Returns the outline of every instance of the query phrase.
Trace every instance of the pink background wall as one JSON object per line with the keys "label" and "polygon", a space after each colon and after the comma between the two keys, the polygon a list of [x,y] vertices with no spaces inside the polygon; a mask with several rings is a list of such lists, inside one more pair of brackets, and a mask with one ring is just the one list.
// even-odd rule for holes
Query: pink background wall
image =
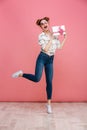
{"label": "pink background wall", "polygon": [[0,101],[46,101],[45,82],[45,77],[44,72],[40,83],[34,83],[28,80],[22,78],[14,79],[11,78],[12,73],[21,69],[27,73],[34,73],[34,69],[37,56],[40,50],[40,46],[38,44],[38,35],[41,30],[35,25],[35,21],[39,18],[46,16],[49,16],[51,20],[49,25],[58,25],[65,24],[67,32],[67,40],[65,45],[62,50],[58,50],[56,53],[54,63],[54,68],[53,91],[53,101],[87,101],[87,1],[85,0],[30,0],[0,0]]}

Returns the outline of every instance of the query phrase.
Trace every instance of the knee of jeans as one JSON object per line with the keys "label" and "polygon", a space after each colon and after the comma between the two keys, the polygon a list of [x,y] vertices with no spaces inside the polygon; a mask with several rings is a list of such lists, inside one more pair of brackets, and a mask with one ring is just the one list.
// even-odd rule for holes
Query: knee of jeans
{"label": "knee of jeans", "polygon": [[36,78],[36,82],[39,82],[41,78],[37,77]]}

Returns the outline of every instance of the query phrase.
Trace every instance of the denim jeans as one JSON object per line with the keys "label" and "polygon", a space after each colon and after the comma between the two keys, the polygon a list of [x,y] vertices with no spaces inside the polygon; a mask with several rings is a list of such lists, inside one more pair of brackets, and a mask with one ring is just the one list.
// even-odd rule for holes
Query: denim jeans
{"label": "denim jeans", "polygon": [[24,72],[23,77],[27,79],[35,82],[39,82],[42,76],[43,69],[45,69],[46,81],[46,85],[47,99],[51,99],[52,97],[52,86],[53,72],[53,62],[54,56],[50,56],[43,52],[39,52],[41,53],[39,54],[36,62],[35,72],[34,76],[33,74],[25,74]]}

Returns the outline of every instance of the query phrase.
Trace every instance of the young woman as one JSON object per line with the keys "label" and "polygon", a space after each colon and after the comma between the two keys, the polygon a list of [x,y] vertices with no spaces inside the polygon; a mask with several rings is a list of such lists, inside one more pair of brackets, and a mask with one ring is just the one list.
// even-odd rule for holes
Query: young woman
{"label": "young woman", "polygon": [[52,95],[52,87],[53,71],[53,65],[54,55],[57,48],[60,49],[62,48],[64,44],[66,39],[66,35],[64,35],[64,38],[61,44],[57,37],[54,36],[50,29],[49,22],[49,18],[47,17],[43,17],[45,18],[38,19],[36,22],[37,25],[42,29],[42,33],[39,36],[39,43],[41,47],[41,51],[37,58],[35,72],[34,76],[33,74],[26,74],[22,72],[24,71],[21,71],[21,70],[17,72],[12,75],[13,78],[22,77],[35,82],[39,82],[41,78],[42,74],[43,68],[45,69],[46,81],[46,87],[47,99],[47,103],[46,108],[47,106],[47,111],[48,113],[52,113],[51,103]]}

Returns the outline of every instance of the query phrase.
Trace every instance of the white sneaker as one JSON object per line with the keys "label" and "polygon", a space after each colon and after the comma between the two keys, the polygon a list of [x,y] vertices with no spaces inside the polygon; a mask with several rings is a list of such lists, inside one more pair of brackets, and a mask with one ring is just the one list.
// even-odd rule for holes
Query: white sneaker
{"label": "white sneaker", "polygon": [[23,72],[22,70],[21,70],[17,72],[12,75],[12,78],[18,78],[21,73],[22,76]]}
{"label": "white sneaker", "polygon": [[48,105],[46,105],[47,109],[47,113],[51,114],[52,112],[52,110],[51,105],[46,104]]}

